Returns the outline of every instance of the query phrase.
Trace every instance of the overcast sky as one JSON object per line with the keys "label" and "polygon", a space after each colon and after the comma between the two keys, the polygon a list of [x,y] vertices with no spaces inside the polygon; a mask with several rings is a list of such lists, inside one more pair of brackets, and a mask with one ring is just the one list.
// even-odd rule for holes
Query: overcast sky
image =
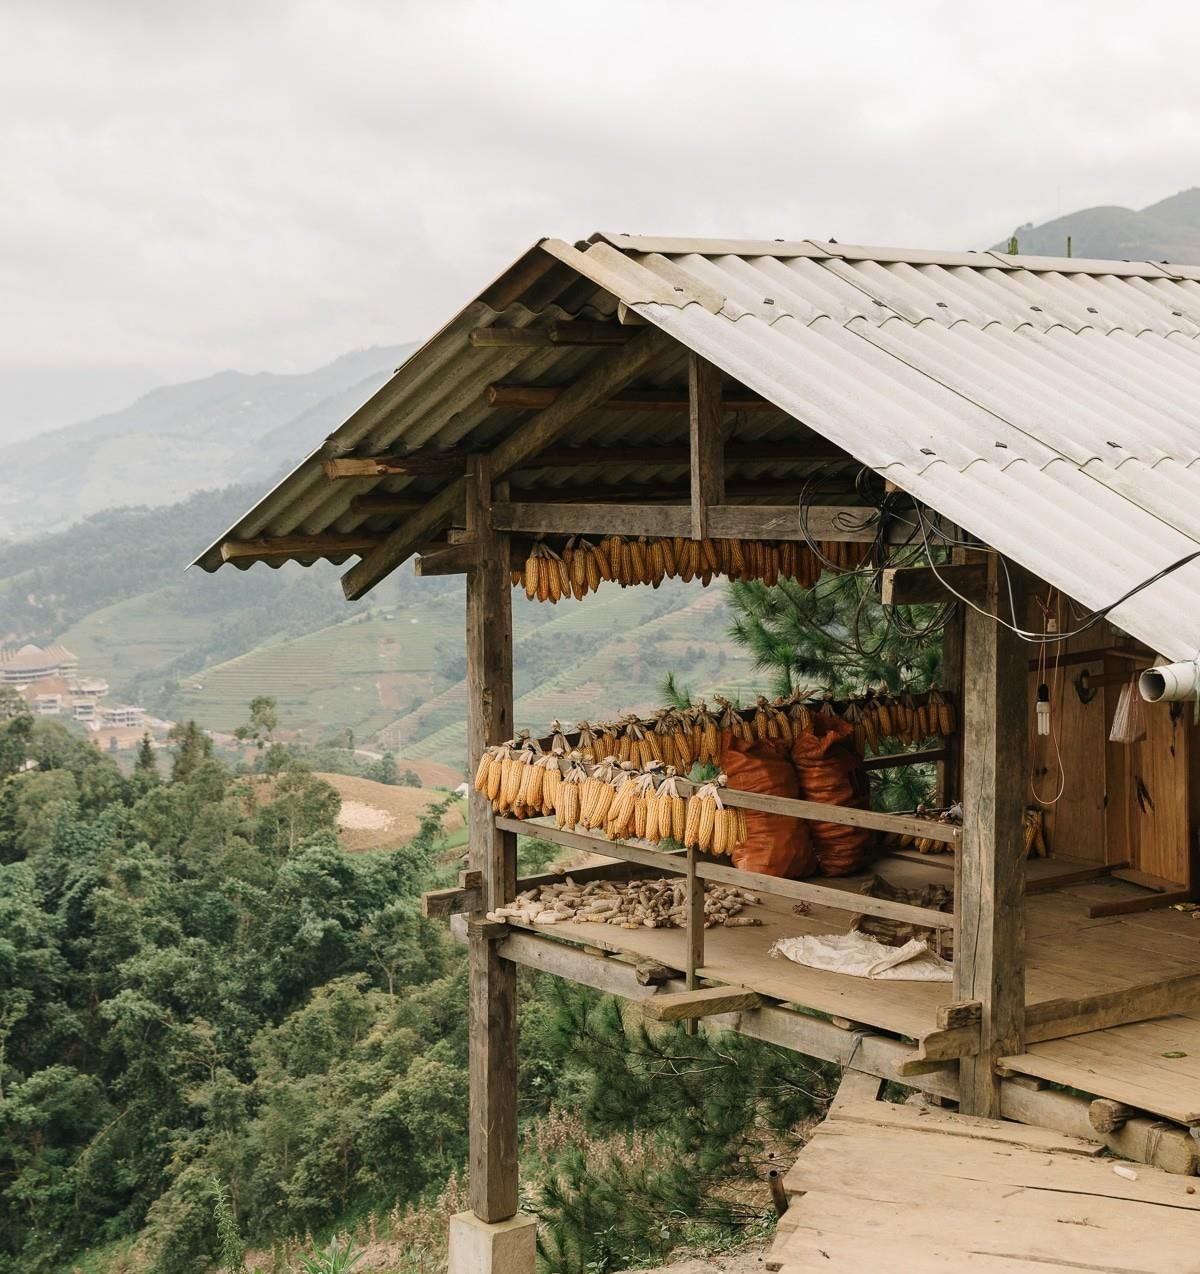
{"label": "overcast sky", "polygon": [[987,246],[1019,224],[1103,202],[1140,207],[1200,181],[1199,7],[1176,0],[991,1],[611,0],[601,6],[560,0],[194,0],[0,0],[0,289],[0,431],[67,420],[86,393],[100,410],[150,385],[225,368],[303,370],[353,348],[423,337],[540,234],[579,239],[594,230],[818,238],[921,246]]}

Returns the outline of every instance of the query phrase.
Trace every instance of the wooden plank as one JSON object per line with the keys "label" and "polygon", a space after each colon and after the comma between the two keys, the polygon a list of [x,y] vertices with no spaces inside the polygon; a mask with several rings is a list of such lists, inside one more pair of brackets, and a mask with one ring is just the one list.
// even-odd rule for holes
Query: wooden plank
{"label": "wooden plank", "polygon": [[946,1111],[924,1104],[867,1101],[855,1096],[844,1102],[835,1099],[823,1128],[835,1124],[905,1130],[1014,1147],[1041,1153],[1078,1155],[1087,1158],[1098,1158],[1104,1153],[1104,1146],[1095,1139],[1065,1135],[1052,1130],[1024,1126],[1005,1120],[970,1116]]}
{"label": "wooden plank", "polygon": [[[691,507],[593,503],[564,504],[544,503],[515,503],[495,507],[496,526],[505,530],[535,534],[617,534],[654,537],[691,536]],[[874,509],[858,505],[817,505],[805,509],[803,527],[797,506],[741,505],[724,504],[709,510],[710,534],[719,538],[835,541],[873,544],[877,538]],[[888,530],[889,541],[899,537],[899,527]]]}
{"label": "wooden plank", "polygon": [[630,337],[629,331],[618,324],[595,321],[561,321],[546,327],[517,328],[490,326],[476,328],[469,335],[470,344],[475,348],[543,348],[561,346],[596,346],[624,344]]}
{"label": "wooden plank", "polygon": [[223,562],[268,560],[312,555],[329,556],[366,553],[375,548],[382,538],[377,531],[345,534],[292,535],[260,538],[246,541],[224,540],[219,548]]}
{"label": "wooden plank", "polygon": [[895,567],[882,569],[880,580],[880,601],[883,606],[905,606],[952,602],[956,593],[977,602],[982,600],[986,586],[987,566],[983,563],[940,564],[935,570],[931,567]]}
{"label": "wooden plank", "polygon": [[756,1008],[762,1002],[757,994],[742,988],[720,986],[657,994],[641,1002],[642,1012],[655,1020],[667,1022],[693,1020],[718,1014]]}
{"label": "wooden plank", "polygon": [[711,506],[723,504],[725,496],[724,449],[721,428],[723,412],[722,395],[722,374],[720,369],[694,352],[690,352],[688,359],[688,395],[691,497],[691,539],[699,540],[708,536],[708,511]]}
{"label": "wooden plank", "polygon": [[949,931],[955,929],[956,919],[953,914],[869,896],[812,882],[769,877],[702,860],[696,868],[699,878],[790,898],[794,898],[854,913],[881,916],[927,927]]}
{"label": "wooden plank", "polygon": [[982,1021],[982,1006],[977,1000],[939,1005],[937,1012],[937,1023],[939,1030],[946,1030],[964,1026],[976,1026]]}
{"label": "wooden plank", "polygon": [[1025,1013],[1025,1041],[1030,1044],[1177,1014],[1200,1011],[1200,972],[1166,978],[1161,981],[1078,998],[1063,998],[1027,1005]]}
{"label": "wooden plank", "polygon": [[1091,904],[1087,909],[1088,918],[1101,918],[1132,914],[1169,907],[1179,903],[1195,901],[1195,893],[1189,889],[1182,889],[1171,892],[1162,892],[1150,893],[1138,898],[1131,898]]}
{"label": "wooden plank", "polygon": [[[722,790],[722,799],[726,805],[767,813],[913,835],[956,846],[961,839],[962,829],[955,825],[903,815],[885,813],[858,808],[750,792],[730,788]],[[679,779],[680,794],[691,794],[699,785]],[[565,772],[571,763],[563,757],[559,765]],[[775,879],[768,877],[757,877],[757,879]],[[590,771],[590,764],[583,767]]]}
{"label": "wooden plank", "polygon": [[437,550],[431,553],[422,553],[414,559],[414,573],[419,577],[441,577],[464,574],[474,569],[478,561],[478,545],[473,543],[461,543]]}
{"label": "wooden plank", "polygon": [[[514,1216],[518,1206],[516,966],[499,954],[496,943],[474,934],[469,942],[469,1197],[474,1213],[488,1223]],[[486,458],[474,459],[465,484],[466,521],[478,544],[478,564],[468,573],[466,594],[467,726],[469,772],[473,774],[489,739],[509,737],[513,729],[512,629],[508,539],[491,528],[492,478]],[[479,873],[483,909],[492,910],[513,899],[516,879],[516,836],[495,826],[487,797],[471,788],[468,800],[469,856],[471,869]]]}
{"label": "wooden plank", "polygon": [[505,831],[534,837],[586,853],[603,854],[610,857],[656,869],[665,874],[686,874],[686,862],[683,855],[648,849],[621,841],[611,841],[599,836],[560,829],[550,824],[497,815],[494,820],[497,827]]}
{"label": "wooden plank", "polygon": [[907,766],[942,762],[948,755],[947,748],[940,747],[867,757],[862,762],[860,768],[867,771],[896,768]]}
{"label": "wooden plank", "polygon": [[[956,1181],[1077,1194],[1120,1205],[1144,1205],[1164,1223],[1170,1223],[1175,1213],[1187,1213],[1189,1227],[1200,1221],[1200,1193],[1188,1194],[1186,1179],[1145,1169],[1132,1180],[1113,1172],[1111,1161],[1078,1154],[1030,1152],[981,1139],[948,1137],[937,1131],[924,1134],[915,1129],[856,1126],[835,1122],[822,1125],[784,1180],[789,1190],[802,1191],[819,1181],[823,1189],[842,1191],[854,1198],[862,1187],[889,1192],[882,1196],[916,1204],[929,1203]],[[873,1162],[883,1171],[862,1175],[863,1164]]]}
{"label": "wooden plank", "polygon": [[460,883],[457,888],[429,891],[422,893],[422,914],[427,918],[442,918],[457,914],[483,911],[482,874],[476,870],[460,873]]}
{"label": "wooden plank", "polygon": [[[635,412],[665,412],[681,414],[689,408],[689,392],[667,389],[644,388],[620,390],[596,407],[608,410]],[[534,409],[543,409],[557,403],[569,387],[550,387],[493,383],[486,388],[486,396],[490,406]],[[716,407],[719,414],[750,411],[766,411],[785,415],[776,405],[746,390],[737,390]]]}
{"label": "wooden plank", "polygon": [[[521,463],[520,471],[613,467],[666,467],[687,466],[690,462],[690,449],[676,446],[637,446],[620,445],[609,447],[551,447]],[[329,458],[322,463],[326,476],[333,480],[464,472],[470,456],[477,451],[439,449],[391,455]],[[814,435],[801,445],[734,444],[725,449],[726,464],[773,461],[779,464],[803,464],[846,455],[832,444]],[[745,483],[735,489],[744,496],[798,493],[799,481],[789,484]],[[688,499],[686,489],[653,488],[643,484],[625,489],[627,495]],[[385,495],[389,508],[419,508],[424,501],[400,495]],[[369,492],[355,497],[351,506],[358,511],[378,511]],[[554,490],[545,491],[544,499],[555,499]]]}
{"label": "wooden plank", "polygon": [[[988,1116],[1000,1114],[1000,1089],[993,1067],[999,1055],[1022,1051],[1025,999],[1024,876],[1022,839],[1025,796],[1024,776],[1027,772],[1027,674],[1025,645],[1017,635],[990,617],[1005,612],[1009,599],[996,556],[989,563],[987,615],[969,609],[966,619],[963,700],[964,836],[956,858],[955,904],[960,924],[955,946],[954,999],[982,1003],[980,1052],[960,1062],[960,1103],[964,1113]],[[1023,577],[1014,566],[1013,594],[1023,598]]]}
{"label": "wooden plank", "polygon": [[[686,850],[686,881],[687,887],[686,910],[686,958],[685,969],[686,987],[690,990],[697,988],[698,971],[704,964],[704,885],[697,873],[698,852],[694,846]],[[729,1009],[749,1006],[729,1005]]]}
{"label": "wooden plank", "polygon": [[492,475],[499,478],[559,440],[577,417],[623,388],[649,364],[672,347],[673,342],[656,328],[648,328],[611,353],[598,357],[581,377],[535,417],[504,438],[492,453]]}

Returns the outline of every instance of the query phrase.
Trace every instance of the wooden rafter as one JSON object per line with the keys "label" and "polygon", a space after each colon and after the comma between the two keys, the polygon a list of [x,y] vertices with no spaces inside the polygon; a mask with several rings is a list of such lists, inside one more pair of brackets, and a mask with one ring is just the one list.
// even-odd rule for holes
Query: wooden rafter
{"label": "wooden rafter", "polygon": [[[685,390],[643,388],[624,390],[616,393],[599,405],[608,410],[648,412],[686,413],[689,405],[689,393]],[[557,401],[566,390],[562,387],[492,384],[487,387],[486,395],[490,406],[538,409],[548,407]],[[720,405],[724,414],[739,411],[765,411],[784,414],[781,409],[768,400],[744,390],[738,390],[725,398]]]}
{"label": "wooden rafter", "polygon": [[283,559],[312,555],[323,557],[366,552],[375,547],[381,537],[377,534],[363,533],[340,534],[326,533],[313,535],[292,535],[260,538],[248,541],[226,540],[220,546],[221,559],[225,562]]}
{"label": "wooden rafter", "polygon": [[[502,478],[522,463],[555,443],[582,412],[608,398],[635,378],[646,366],[671,346],[671,340],[655,328],[647,328],[624,345],[596,359],[591,368],[554,403],[507,436],[488,457],[493,479]],[[451,521],[464,502],[464,482],[457,477],[342,576],[343,591],[348,599],[357,600],[416,551],[420,544]]]}
{"label": "wooden rafter", "polygon": [[[589,504],[513,503],[495,505],[496,525],[506,530],[534,534],[611,534],[656,537],[690,537],[693,531],[691,506],[587,503]],[[725,505],[710,508],[708,518],[709,534],[717,538],[756,539],[804,541],[808,536],[817,541],[869,543],[877,539],[876,511],[869,506],[843,505],[816,505],[805,508],[803,525],[797,505]]]}
{"label": "wooden rafter", "polygon": [[[685,466],[690,462],[690,449],[682,446],[628,446],[619,444],[611,447],[573,447],[549,448],[519,465],[522,470],[568,469],[600,467]],[[331,480],[388,476],[414,476],[439,473],[462,473],[473,452],[458,450],[420,451],[406,454],[331,458],[323,462],[324,471]],[[830,459],[849,459],[841,449],[819,437],[814,436],[802,443],[781,444],[752,443],[727,445],[724,450],[725,464],[772,462],[778,464],[798,464]]]}
{"label": "wooden rafter", "polygon": [[544,327],[513,328],[497,326],[479,327],[470,333],[470,344],[477,348],[540,348],[560,346],[596,346],[625,344],[634,333],[629,329],[618,324],[609,322],[563,321]]}
{"label": "wooden rafter", "polygon": [[702,540],[708,533],[710,507],[722,504],[725,498],[725,460],[721,426],[724,407],[722,400],[722,379],[720,369],[691,351],[688,358],[689,377],[689,434],[691,538]]}

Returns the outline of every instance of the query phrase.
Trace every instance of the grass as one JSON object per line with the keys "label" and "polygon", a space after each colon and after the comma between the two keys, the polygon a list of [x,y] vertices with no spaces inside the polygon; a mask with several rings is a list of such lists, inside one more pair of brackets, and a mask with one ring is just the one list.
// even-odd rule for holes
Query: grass
{"label": "grass", "polygon": [[426,696],[448,683],[439,669],[444,660],[439,645],[451,651],[462,646],[462,599],[438,599],[408,607],[370,612],[295,639],[274,641],[188,678],[171,707],[177,718],[191,717],[210,729],[231,730],[245,718],[247,705],[253,696],[263,694],[276,698],[282,725],[318,737],[349,727],[365,740],[398,715],[380,703],[379,678],[393,673],[418,674]]}

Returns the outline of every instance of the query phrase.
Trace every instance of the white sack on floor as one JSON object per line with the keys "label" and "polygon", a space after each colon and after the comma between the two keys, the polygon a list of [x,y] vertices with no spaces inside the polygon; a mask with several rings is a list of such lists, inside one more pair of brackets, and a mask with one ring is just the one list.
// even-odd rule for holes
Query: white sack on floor
{"label": "white sack on floor", "polygon": [[861,932],[852,931],[843,934],[807,935],[777,940],[771,949],[771,956],[780,956],[809,967],[866,978],[923,981],[952,981],[952,965],[934,952],[921,940],[913,939],[899,947],[888,946]]}

